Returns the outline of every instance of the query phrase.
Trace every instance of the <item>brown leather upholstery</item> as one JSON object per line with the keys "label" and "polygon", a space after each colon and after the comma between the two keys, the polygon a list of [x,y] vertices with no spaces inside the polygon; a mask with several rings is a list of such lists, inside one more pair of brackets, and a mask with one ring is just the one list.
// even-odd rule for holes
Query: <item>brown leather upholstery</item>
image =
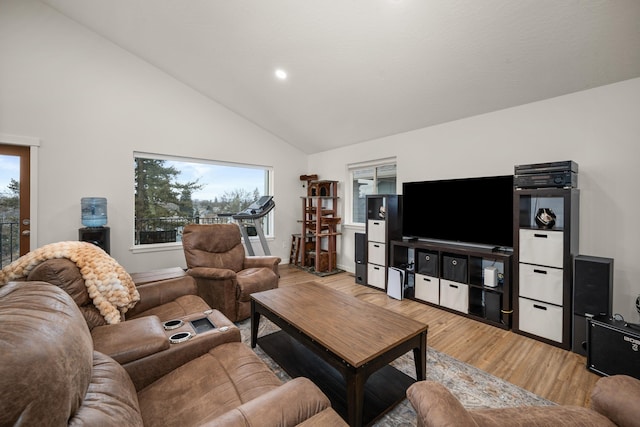
{"label": "brown leather upholstery", "polygon": [[603,414],[619,426],[624,427],[636,426],[640,425],[640,380],[630,376],[624,375],[615,375],[607,377],[602,377],[597,381],[591,394],[591,408]]}
{"label": "brown leather upholstery", "polygon": [[[204,334],[179,345],[169,344],[162,322],[189,317],[204,317],[211,308],[204,300],[197,295],[197,287],[193,278],[189,276],[180,268],[170,268],[147,272],[130,274],[140,295],[140,301],[125,314],[125,321],[115,324],[107,324],[89,297],[82,275],[75,263],[65,258],[46,260],[34,268],[28,276],[27,280],[45,281],[62,289],[70,295],[79,307],[91,332],[95,349],[115,359],[123,365],[138,390],[189,361],[201,356],[213,347],[225,342],[240,341],[239,331],[235,327],[223,333],[215,333]],[[217,312],[210,315],[218,326],[235,326],[225,317]]]}
{"label": "brown leather upholstery", "polygon": [[[174,277],[152,282],[136,284],[141,300],[130,310],[125,315],[125,319],[130,319],[153,315],[157,316],[161,322],[198,312],[202,312],[211,308],[204,300],[197,296],[197,288],[194,280],[179,269],[174,271]],[[77,304],[85,318],[90,329],[102,325],[106,325],[106,321],[102,317],[90,298],[81,273],[75,263],[65,258],[46,260],[35,267],[27,277],[27,281],[43,281],[58,286],[70,295]],[[135,281],[136,274],[131,275]]]}
{"label": "brown leather upholstery", "polygon": [[298,425],[300,427],[313,427],[317,426],[326,427],[343,427],[348,425],[333,408],[329,407],[322,411],[309,418]]}
{"label": "brown leather upholstery", "polygon": [[443,384],[432,381],[422,381],[414,383],[407,391],[407,397],[418,414],[418,427],[442,427],[446,426],[467,427],[495,427],[507,425],[518,427],[554,426],[585,427],[630,427],[637,426],[640,419],[640,410],[637,403],[640,398],[640,380],[622,375],[600,378],[593,389],[591,397],[591,408],[561,405],[516,407],[466,410]]}
{"label": "brown leather upholstery", "polygon": [[25,280],[32,281],[43,281],[59,287],[69,294],[79,307],[90,329],[96,326],[107,324],[104,318],[93,304],[80,271],[74,262],[64,258],[47,260],[34,267]]}
{"label": "brown leather upholstery", "polygon": [[239,229],[236,224],[191,224],[184,227],[182,241],[189,276],[195,277],[199,294],[208,304],[217,309],[234,322],[248,318],[250,314],[250,297],[252,293],[276,288],[278,284],[278,265],[282,259],[274,256],[246,256]]}
{"label": "brown leather upholstery", "polygon": [[121,364],[125,364],[148,356],[169,349],[170,345],[162,324],[156,316],[148,316],[112,325],[97,326],[91,332],[96,349],[108,355]]}
{"label": "brown leather upholstery", "polygon": [[0,425],[78,425],[83,423],[97,425],[113,425],[113,420],[118,418],[120,425],[141,426],[142,420],[138,407],[135,389],[123,368],[113,360],[93,351],[92,340],[86,322],[74,301],[65,292],[44,282],[14,282],[0,288],[0,324],[4,326],[0,341],[2,360],[0,364]]}
{"label": "brown leather upholstery", "polygon": [[0,339],[0,425],[43,425],[196,426],[293,426],[331,407],[327,398],[309,379],[299,378],[283,384],[246,345],[239,342],[221,343],[198,357],[172,370],[137,393],[133,383],[124,368],[111,358],[94,350],[89,328],[77,305],[66,292],[46,282],[12,282],[0,288],[0,324],[4,326]]}

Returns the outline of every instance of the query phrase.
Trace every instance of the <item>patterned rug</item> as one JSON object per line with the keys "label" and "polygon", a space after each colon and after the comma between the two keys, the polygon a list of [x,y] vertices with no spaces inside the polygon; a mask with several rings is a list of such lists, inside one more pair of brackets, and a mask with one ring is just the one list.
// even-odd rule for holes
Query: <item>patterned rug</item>
{"label": "patterned rug", "polygon": [[[553,405],[555,404],[521,388],[465,363],[459,361],[443,353],[437,351],[429,347],[427,351],[427,379],[439,382],[446,386],[461,402],[467,408],[474,408],[487,407],[494,408],[527,405]],[[406,398],[392,410],[374,424],[379,427],[416,426],[416,413]],[[412,351],[393,361],[392,366],[415,379],[415,368]],[[284,383],[291,379],[258,345],[254,350],[259,357],[270,367]],[[263,316],[260,321],[259,337],[279,330],[279,328]],[[242,339],[245,344],[250,345],[250,319],[237,323],[241,331]]]}

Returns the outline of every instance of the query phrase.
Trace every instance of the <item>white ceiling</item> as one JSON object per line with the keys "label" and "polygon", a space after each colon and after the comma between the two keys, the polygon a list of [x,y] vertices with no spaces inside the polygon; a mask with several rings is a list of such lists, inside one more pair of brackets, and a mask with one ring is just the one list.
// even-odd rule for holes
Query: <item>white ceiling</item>
{"label": "white ceiling", "polygon": [[[313,153],[574,92],[640,76],[640,0],[225,0],[40,0],[307,153]],[[280,66],[290,75],[286,81],[276,80],[273,72]]]}

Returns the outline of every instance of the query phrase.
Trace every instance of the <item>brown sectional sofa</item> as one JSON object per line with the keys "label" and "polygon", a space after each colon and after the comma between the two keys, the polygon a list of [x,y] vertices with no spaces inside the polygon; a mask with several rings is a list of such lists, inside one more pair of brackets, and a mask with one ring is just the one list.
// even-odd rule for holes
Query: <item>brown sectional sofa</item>
{"label": "brown sectional sofa", "polygon": [[[111,357],[124,366],[135,386],[139,390],[191,360],[204,354],[212,348],[226,342],[240,341],[240,333],[231,321],[219,312],[214,310],[198,295],[195,281],[180,268],[171,268],[142,273],[130,274],[141,297],[134,307],[125,313],[125,320],[115,324],[107,324],[90,298],[82,275],[75,263],[65,258],[46,260],[35,267],[25,279],[29,281],[43,281],[61,288],[72,297],[86,320],[96,350]],[[169,332],[163,328],[163,322],[176,319],[188,320],[207,316],[217,326],[230,328],[223,333],[218,330],[200,334],[184,343],[170,345],[168,337],[179,329]]]}
{"label": "brown sectional sofa", "polygon": [[[10,283],[0,288],[0,324],[4,327],[0,339],[0,425],[61,425],[192,426],[292,426],[304,422],[308,425],[345,425],[331,408],[328,399],[315,385],[305,378],[298,378],[283,384],[247,346],[239,342],[239,334],[232,333],[202,354],[165,374],[138,390],[122,365],[94,348],[94,338],[80,309],[67,292],[46,282],[23,281]],[[130,320],[113,326],[126,326]],[[225,335],[218,330],[208,332]]]}

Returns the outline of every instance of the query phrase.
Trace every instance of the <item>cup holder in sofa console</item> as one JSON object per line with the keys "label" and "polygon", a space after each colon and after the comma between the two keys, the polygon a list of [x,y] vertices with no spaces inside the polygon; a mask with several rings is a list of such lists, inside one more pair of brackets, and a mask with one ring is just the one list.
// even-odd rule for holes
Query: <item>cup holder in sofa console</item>
{"label": "cup holder in sofa console", "polygon": [[206,317],[202,318],[196,319],[190,321],[191,324],[196,333],[197,334],[205,332],[216,328],[216,326]]}
{"label": "cup holder in sofa console", "polygon": [[169,337],[170,342],[174,344],[180,343],[186,341],[192,337],[192,334],[189,332],[180,332],[174,334]]}
{"label": "cup holder in sofa console", "polygon": [[181,320],[170,320],[163,323],[163,326],[165,330],[172,330],[177,328],[183,325],[185,323]]}

